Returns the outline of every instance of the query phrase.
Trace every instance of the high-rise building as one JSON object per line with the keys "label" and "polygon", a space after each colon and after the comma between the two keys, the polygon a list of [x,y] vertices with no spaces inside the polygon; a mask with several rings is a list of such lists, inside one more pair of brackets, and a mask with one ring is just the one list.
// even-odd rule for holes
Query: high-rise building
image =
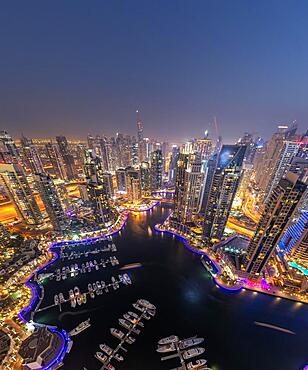
{"label": "high-rise building", "polygon": [[128,198],[132,203],[138,202],[141,198],[141,187],[140,176],[139,171],[135,170],[133,167],[130,167],[126,168],[126,186]]}
{"label": "high-rise building", "polygon": [[104,186],[106,190],[107,196],[110,198],[112,198],[114,195],[113,181],[112,174],[107,172],[104,172],[102,176],[102,181]]}
{"label": "high-rise building", "polygon": [[204,174],[205,172],[203,184],[201,192],[199,209],[199,213],[203,216],[205,215],[205,210],[206,210],[212,183],[213,178],[217,165],[218,154],[216,153],[206,161],[205,162],[204,166],[205,166]]}
{"label": "high-rise building", "polygon": [[121,192],[125,192],[126,190],[126,173],[124,168],[118,168],[116,171],[116,175],[117,191]]}
{"label": "high-rise building", "polygon": [[70,180],[74,179],[75,175],[75,168],[74,158],[72,154],[70,152],[68,142],[65,136],[57,136],[56,138],[59,148],[62,157],[65,164],[67,179]]}
{"label": "high-rise building", "polygon": [[297,142],[285,140],[281,143],[280,151],[276,151],[276,156],[273,160],[273,170],[265,191],[265,200],[269,196],[272,191],[277,185],[279,181],[289,170],[293,159],[296,155],[301,145]]}
{"label": "high-rise building", "polygon": [[143,130],[143,124],[141,120],[139,110],[136,111],[137,117],[137,136],[138,152],[139,162],[145,161],[147,159],[146,150],[146,143],[144,139]]}
{"label": "high-rise building", "polygon": [[179,154],[179,149],[177,145],[173,145],[172,148],[171,156],[170,160],[169,169],[168,180],[170,185],[172,186],[175,184],[176,174],[176,170],[177,162]]}
{"label": "high-rise building", "polygon": [[68,219],[63,210],[56,188],[52,179],[49,175],[46,175],[38,172],[35,176],[36,183],[39,193],[44,205],[46,211],[49,217],[51,223],[55,231],[62,233],[67,230],[68,223]]}
{"label": "high-rise building", "polygon": [[28,224],[38,224],[42,221],[41,217],[41,213],[38,206],[32,191],[27,180],[25,173],[21,165],[17,164],[6,164],[0,163],[0,179],[5,191],[9,197],[15,208],[18,215],[22,220]]}
{"label": "high-rise building", "polygon": [[11,241],[11,235],[10,233],[4,225],[0,223],[0,239],[1,241],[0,246],[2,246],[6,247],[6,246],[10,245]]}
{"label": "high-rise building", "polygon": [[92,149],[86,149],[84,152],[84,172],[87,182],[103,182],[103,171],[100,158],[96,156]]}
{"label": "high-rise building", "polygon": [[288,228],[278,244],[280,251],[284,254],[301,263],[308,265],[308,210],[302,212],[300,218]]}
{"label": "high-rise building", "polygon": [[137,143],[135,139],[133,136],[131,147],[131,165],[133,166],[137,166],[139,163],[139,147],[138,141]]}
{"label": "high-rise building", "polygon": [[241,176],[243,160],[246,150],[246,146],[230,145],[223,145],[223,146],[218,156],[217,165],[213,175],[206,206],[205,213],[203,235],[205,239],[221,239],[223,235],[224,231],[234,198]]}
{"label": "high-rise building", "polygon": [[[187,164],[185,162],[178,161],[178,166],[185,165],[186,167],[182,174],[180,174],[181,169],[179,168],[179,178],[177,179],[178,185],[181,181],[181,186],[178,188],[176,188],[176,194],[180,191],[183,192],[180,197],[178,193],[176,196],[175,214],[179,223],[185,223],[193,221],[193,217],[197,215],[199,207],[200,198],[204,175],[202,171],[202,167],[201,154],[196,153],[194,154],[189,154]],[[183,179],[179,179],[181,175]]]}
{"label": "high-rise building", "polygon": [[33,174],[38,173],[44,173],[44,168],[40,157],[36,148],[31,140],[23,136],[21,139],[22,149],[23,159],[26,165],[30,170]]}
{"label": "high-rise building", "polygon": [[16,163],[20,161],[20,155],[15,143],[15,142],[12,138],[7,132],[3,130],[4,131],[0,131],[0,161],[2,161],[5,163]]}
{"label": "high-rise building", "polygon": [[64,163],[63,159],[61,155],[57,144],[52,142],[47,144],[46,145],[46,149],[48,158],[51,165],[53,169],[53,174],[57,177],[63,180],[66,180],[66,172],[64,167]]}
{"label": "high-rise building", "polygon": [[151,153],[151,182],[152,190],[157,190],[162,188],[163,163],[162,152],[159,148]]}
{"label": "high-rise building", "polygon": [[256,277],[260,276],[265,268],[270,258],[274,252],[278,242],[289,223],[306,188],[305,184],[298,180],[298,176],[289,172],[286,177],[281,179],[276,187],[269,196],[256,229],[255,233],[249,244],[243,267],[246,272],[250,275]]}
{"label": "high-rise building", "polygon": [[174,211],[173,218],[179,221],[184,219],[183,211],[183,207],[185,194],[185,176],[188,164],[188,154],[180,153],[179,153],[177,157],[176,170],[175,186]]}
{"label": "high-rise building", "polygon": [[107,193],[105,188],[103,184],[90,181],[87,185],[88,198],[92,209],[94,218],[96,222],[104,227],[108,227],[113,223],[115,215],[114,211],[109,202]]}
{"label": "high-rise building", "polygon": [[101,160],[97,157],[95,155],[91,149],[87,149],[85,152],[84,167],[84,172],[86,177],[87,185],[87,197],[92,209],[94,218],[96,222],[104,227],[110,226],[113,222],[115,215],[115,211],[111,206],[109,202],[109,198],[108,189],[105,185],[104,175],[101,164]]}
{"label": "high-rise building", "polygon": [[141,189],[143,194],[145,195],[149,193],[151,189],[151,179],[150,166],[149,162],[144,162],[146,161],[140,163],[140,173]]}
{"label": "high-rise building", "polygon": [[280,179],[282,177],[288,172],[290,164],[298,149],[298,145],[294,142],[294,138],[296,127],[287,128],[289,126],[278,126],[278,130],[274,133],[269,141],[263,149],[257,154],[254,165],[256,176],[255,175],[256,184],[260,189],[264,199],[268,196],[273,188],[276,186]]}

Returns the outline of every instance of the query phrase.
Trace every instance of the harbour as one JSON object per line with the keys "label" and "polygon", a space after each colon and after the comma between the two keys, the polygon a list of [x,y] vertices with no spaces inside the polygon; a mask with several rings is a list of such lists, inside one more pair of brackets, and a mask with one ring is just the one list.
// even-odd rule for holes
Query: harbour
{"label": "harbour", "polygon": [[[130,277],[133,283],[130,287],[116,290],[111,289],[109,293],[100,295],[92,300],[87,294],[87,303],[72,309],[68,302],[62,312],[54,309],[39,312],[33,316],[35,321],[59,326],[69,331],[90,317],[91,326],[74,337],[74,343],[70,352],[65,358],[63,369],[78,369],[99,370],[101,365],[94,355],[100,344],[106,343],[111,348],[116,348],[120,341],[110,334],[110,327],[119,324],[118,320],[132,302],[136,302],[140,297],[145,297],[157,307],[157,313],[154,320],[145,321],[146,331],[142,329],[133,345],[129,345],[126,352],[121,354],[125,359],[124,363],[116,361],[113,365],[116,369],[135,370],[179,369],[180,365],[177,357],[163,362],[156,350],[157,341],[173,332],[181,338],[187,338],[196,333],[205,338],[206,357],[209,367],[216,370],[273,370],[266,363],[275,363],[280,370],[302,370],[308,360],[307,349],[308,312],[306,306],[247,291],[233,292],[225,292],[214,284],[211,276],[200,262],[200,258],[185,248],[182,242],[175,237],[153,231],[151,236],[148,229],[154,230],[154,225],[168,216],[169,208],[160,206],[149,212],[134,216],[134,221],[129,219],[126,227],[112,239],[117,248],[118,266],[98,270],[94,269],[90,274],[80,274],[71,279],[61,280],[61,290],[56,280],[48,280],[44,283],[45,293],[41,306],[52,304],[55,293],[66,292],[78,285],[81,292],[88,292],[88,284],[102,280],[106,282],[121,272],[121,267],[126,266],[125,271]],[[282,332],[255,325],[255,321],[268,323],[294,331],[297,335],[288,335]],[[61,268],[65,261],[59,260],[50,267],[51,271]],[[90,246],[77,245],[75,251],[91,250]],[[84,262],[85,258],[81,256],[80,261]]]}

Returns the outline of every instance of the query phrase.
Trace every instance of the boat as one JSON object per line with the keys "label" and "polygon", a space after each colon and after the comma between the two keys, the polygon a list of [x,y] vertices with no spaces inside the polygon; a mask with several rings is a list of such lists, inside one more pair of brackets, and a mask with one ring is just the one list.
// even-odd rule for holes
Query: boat
{"label": "boat", "polygon": [[108,357],[101,352],[96,352],[95,356],[97,359],[103,363],[107,361],[108,359]]}
{"label": "boat", "polygon": [[133,344],[135,342],[135,338],[134,338],[130,336],[129,336],[124,340],[129,344]]}
{"label": "boat", "polygon": [[96,291],[97,289],[96,283],[93,283],[93,290]]}
{"label": "boat", "polygon": [[145,308],[144,308],[137,303],[133,303],[133,307],[138,310],[142,312],[146,311],[145,310]]}
{"label": "boat", "polygon": [[115,359],[120,362],[124,361],[124,360],[123,356],[122,356],[117,353],[114,355],[114,357]]}
{"label": "boat", "polygon": [[131,311],[128,311],[128,314],[136,319],[140,318],[139,317],[137,314]]}
{"label": "boat", "polygon": [[74,298],[72,299],[71,300],[71,307],[75,308],[76,306],[76,299]]}
{"label": "boat", "polygon": [[54,296],[54,304],[57,305],[59,304],[59,298],[57,294]]}
{"label": "boat", "polygon": [[83,302],[81,296],[82,295],[77,295],[77,301],[78,305],[81,305]]}
{"label": "boat", "polygon": [[96,283],[97,289],[101,289],[102,287],[100,282],[98,281],[96,281]]}
{"label": "boat", "polygon": [[82,297],[82,300],[84,304],[87,302],[86,293],[83,293],[81,297]]}
{"label": "boat", "polygon": [[110,356],[113,352],[113,349],[108,346],[109,345],[104,344],[100,344],[99,346],[102,351],[106,353],[106,354]]}
{"label": "boat", "polygon": [[153,318],[155,316],[156,312],[155,310],[148,310],[147,313],[149,313]]}
{"label": "boat", "polygon": [[74,299],[75,298],[74,293],[72,289],[70,289],[69,292],[69,297],[70,299]]}
{"label": "boat", "polygon": [[89,283],[88,286],[88,290],[89,292],[93,291],[93,288],[91,283]]}
{"label": "boat", "polygon": [[136,319],[135,318],[131,318],[129,314],[125,314],[123,315],[124,319],[125,319],[132,323],[133,325],[136,321]]}
{"label": "boat", "polygon": [[94,299],[95,297],[94,291],[93,290],[89,293],[91,298]]}
{"label": "boat", "polygon": [[176,349],[175,343],[171,343],[163,345],[159,347],[158,347],[156,351],[160,353],[163,353],[175,351]]}
{"label": "boat", "polygon": [[158,344],[161,345],[172,343],[178,342],[179,340],[178,336],[173,335],[162,339],[158,341]]}
{"label": "boat", "polygon": [[115,368],[109,363],[110,364],[106,365],[106,369],[109,370],[115,370]]}
{"label": "boat", "polygon": [[110,328],[110,331],[112,335],[119,339],[122,339],[124,337],[124,333],[121,331],[115,328]]}
{"label": "boat", "polygon": [[205,349],[201,347],[197,347],[195,348],[194,348],[187,350],[183,352],[183,357],[184,359],[188,359],[194,357],[195,357],[203,353],[204,353]]}
{"label": "boat", "polygon": [[204,367],[207,362],[207,360],[203,359],[198,359],[195,363],[191,362],[190,361],[187,365],[187,369],[190,370],[205,369]]}
{"label": "boat", "polygon": [[150,316],[145,313],[143,314],[143,318],[147,319],[145,320],[149,320],[152,318]]}
{"label": "boat", "polygon": [[64,303],[65,301],[64,296],[62,292],[61,293],[60,291],[59,296],[60,303]]}
{"label": "boat", "polygon": [[179,348],[182,349],[188,348],[201,343],[204,342],[204,338],[188,338],[190,339],[186,339],[179,342]]}
{"label": "boat", "polygon": [[106,282],[102,281],[101,282],[102,289],[104,289],[106,284],[104,283]]}
{"label": "boat", "polygon": [[76,328],[69,332],[69,335],[72,336],[76,335],[85,330],[92,325],[90,323],[90,318],[89,318],[85,321],[80,323]]}
{"label": "boat", "polygon": [[132,328],[132,332],[137,333],[135,334],[140,334],[141,331],[138,329],[134,327]]}
{"label": "boat", "polygon": [[156,308],[153,304],[148,301],[144,299],[140,299],[136,302],[138,303],[144,307],[151,310],[156,310]]}
{"label": "boat", "polygon": [[127,321],[123,319],[119,319],[119,324],[128,330],[130,330],[132,328],[132,324]]}
{"label": "boat", "polygon": [[79,295],[80,293],[80,291],[78,287],[76,285],[74,288],[74,293],[75,295]]}

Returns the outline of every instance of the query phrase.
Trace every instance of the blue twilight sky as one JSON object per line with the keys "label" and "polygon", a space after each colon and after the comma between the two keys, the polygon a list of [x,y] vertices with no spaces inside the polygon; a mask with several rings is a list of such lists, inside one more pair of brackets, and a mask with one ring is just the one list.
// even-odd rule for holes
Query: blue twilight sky
{"label": "blue twilight sky", "polygon": [[226,0],[154,0],[108,0],[16,1],[11,0],[1,3],[0,22],[0,129],[6,129],[16,137],[23,133],[32,137],[47,137],[64,134],[72,138],[82,138],[89,134],[135,133],[135,110],[139,106],[145,129],[145,135],[174,142],[202,134],[216,115],[220,131],[225,141],[234,140],[246,130],[268,137],[279,123],[286,123],[296,119],[301,130],[307,129],[308,111],[308,1],[292,0]]}

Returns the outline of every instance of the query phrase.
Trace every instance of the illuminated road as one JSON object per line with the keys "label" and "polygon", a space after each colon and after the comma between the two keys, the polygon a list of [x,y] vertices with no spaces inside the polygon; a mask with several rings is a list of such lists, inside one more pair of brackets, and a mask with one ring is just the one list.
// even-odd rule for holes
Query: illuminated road
{"label": "illuminated road", "polygon": [[[18,216],[12,202],[8,201],[7,201],[0,203],[0,222],[3,223],[8,223],[13,222],[18,220]],[[68,193],[70,197],[79,197],[80,195],[78,188],[76,185],[69,184],[67,187]],[[44,206],[39,196],[35,194],[35,198],[41,211],[45,210],[44,209]]]}
{"label": "illuminated road", "polygon": [[229,217],[228,221],[226,226],[231,229],[235,231],[239,234],[250,237],[252,237],[254,233],[254,229],[245,225],[244,223],[232,217]]}
{"label": "illuminated road", "polygon": [[256,223],[258,223],[260,219],[260,215],[256,210],[256,201],[254,196],[247,192],[246,195],[245,200],[242,206],[242,210],[246,217],[250,218],[250,219]]}

